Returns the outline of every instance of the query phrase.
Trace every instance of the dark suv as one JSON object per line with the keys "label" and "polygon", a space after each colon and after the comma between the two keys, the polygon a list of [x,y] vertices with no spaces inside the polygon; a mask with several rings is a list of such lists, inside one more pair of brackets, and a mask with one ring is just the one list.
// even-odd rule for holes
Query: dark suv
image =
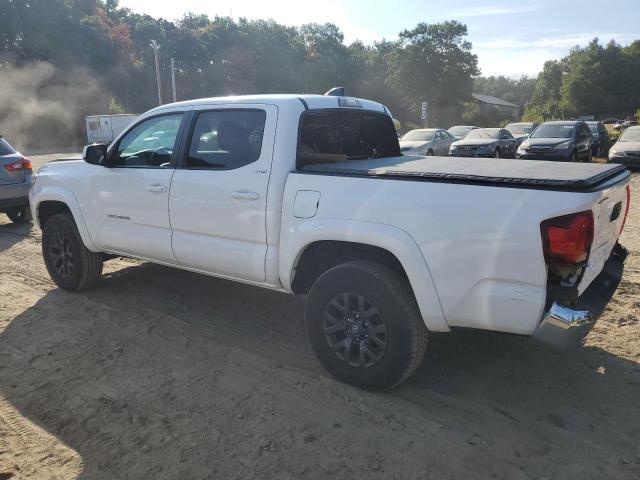
{"label": "dark suv", "polygon": [[591,162],[593,137],[590,128],[584,121],[553,121],[543,123],[537,127],[530,137],[523,142],[518,149],[516,158],[522,159],[563,161],[572,162]]}
{"label": "dark suv", "polygon": [[609,135],[603,122],[597,121],[588,121],[587,124],[591,130],[593,135],[592,154],[595,156],[605,156],[609,145]]}

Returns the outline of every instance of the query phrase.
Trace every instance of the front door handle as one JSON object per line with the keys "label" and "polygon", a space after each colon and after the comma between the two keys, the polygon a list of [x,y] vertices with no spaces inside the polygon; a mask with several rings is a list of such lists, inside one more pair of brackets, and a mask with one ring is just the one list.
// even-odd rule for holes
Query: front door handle
{"label": "front door handle", "polygon": [[144,189],[150,192],[157,193],[166,193],[168,189],[167,188],[166,186],[158,184],[152,184],[154,185],[149,185]]}
{"label": "front door handle", "polygon": [[258,200],[261,196],[257,193],[252,191],[235,191],[230,194],[230,197],[239,201],[254,201]]}

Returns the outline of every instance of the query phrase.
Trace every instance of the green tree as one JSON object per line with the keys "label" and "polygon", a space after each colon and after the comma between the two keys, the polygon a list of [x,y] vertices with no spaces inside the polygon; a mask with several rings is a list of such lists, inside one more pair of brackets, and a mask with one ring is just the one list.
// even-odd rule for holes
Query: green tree
{"label": "green tree", "polygon": [[400,92],[404,108],[403,114],[411,121],[418,121],[421,101],[427,101],[429,105],[429,125],[449,125],[461,120],[464,109],[464,104],[471,96],[473,84],[472,76],[478,76],[477,58],[471,51],[471,43],[466,40],[467,27],[456,21],[448,21],[443,23],[433,24],[421,23],[414,29],[401,32],[396,47],[389,55],[390,68],[389,73],[389,83]]}

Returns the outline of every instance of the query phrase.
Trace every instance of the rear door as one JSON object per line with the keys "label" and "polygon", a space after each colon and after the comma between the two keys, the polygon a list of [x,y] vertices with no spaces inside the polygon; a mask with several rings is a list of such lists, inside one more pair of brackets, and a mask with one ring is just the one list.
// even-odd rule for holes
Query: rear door
{"label": "rear door", "polygon": [[173,232],[172,241],[173,250],[179,263],[187,267],[218,275],[255,282],[263,282],[265,278],[265,262],[267,246],[266,231],[266,201],[276,128],[277,108],[272,105],[236,105],[222,106],[196,112],[188,137],[189,142],[174,176],[170,193],[169,210]]}
{"label": "rear door", "polygon": [[434,153],[439,156],[447,156],[449,151],[449,147],[452,142],[449,139],[448,135],[443,132],[445,131],[435,131],[435,145],[436,145]]}

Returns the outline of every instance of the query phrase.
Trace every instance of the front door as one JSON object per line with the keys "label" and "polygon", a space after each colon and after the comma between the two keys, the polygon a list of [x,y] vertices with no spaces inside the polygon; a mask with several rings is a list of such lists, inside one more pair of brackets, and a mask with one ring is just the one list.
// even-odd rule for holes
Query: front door
{"label": "front door", "polygon": [[278,108],[270,105],[243,105],[230,107],[218,106],[214,109],[199,111],[195,117],[188,148],[173,178],[169,204],[173,233],[172,246],[178,261],[184,266],[227,277],[257,282],[265,281],[266,233],[266,199],[272,158]]}
{"label": "front door", "polygon": [[175,168],[177,138],[186,114],[179,112],[150,118],[139,123],[131,129],[115,144],[111,147],[108,156],[108,167],[100,169],[92,180],[95,202],[95,218],[101,218],[96,243],[104,250],[121,253],[158,261],[176,263],[171,247],[171,228],[169,220],[169,191]]}

